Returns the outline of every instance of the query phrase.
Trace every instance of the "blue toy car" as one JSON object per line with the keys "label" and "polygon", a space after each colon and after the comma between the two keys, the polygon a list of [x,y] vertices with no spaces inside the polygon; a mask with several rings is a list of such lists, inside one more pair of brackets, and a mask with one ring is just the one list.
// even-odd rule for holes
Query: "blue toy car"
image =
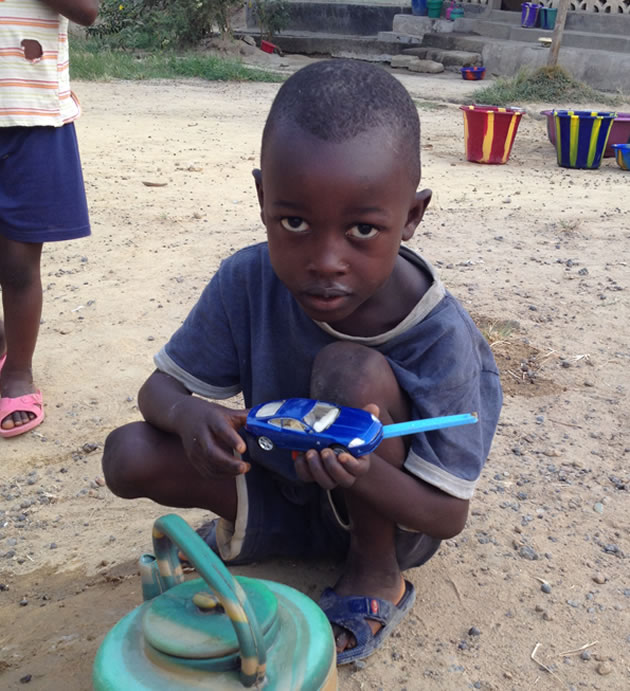
{"label": "blue toy car", "polygon": [[300,398],[291,398],[261,404],[252,408],[248,414],[245,430],[255,438],[260,448],[268,452],[276,447],[300,451],[329,448],[338,453],[346,451],[357,457],[368,454],[376,448],[384,438],[416,433],[458,425],[477,423],[477,417],[473,414],[457,415],[419,420],[383,426],[379,420],[369,412],[356,408],[341,406],[319,400]]}

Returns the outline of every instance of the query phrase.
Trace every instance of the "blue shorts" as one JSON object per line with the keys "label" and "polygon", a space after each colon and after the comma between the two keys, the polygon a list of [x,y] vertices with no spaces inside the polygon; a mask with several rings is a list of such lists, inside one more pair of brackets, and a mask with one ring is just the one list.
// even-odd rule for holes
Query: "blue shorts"
{"label": "blue shorts", "polygon": [[[345,558],[350,544],[350,533],[333,504],[330,494],[313,484],[296,485],[254,463],[249,472],[237,477],[238,510],[235,523],[219,518],[216,530],[216,541],[219,554],[226,563],[234,565],[248,563],[274,557],[320,557]],[[437,552],[441,540],[398,527],[396,535],[397,559],[402,570],[422,565]]]}
{"label": "blue shorts", "polygon": [[60,127],[0,127],[0,235],[17,242],[38,243],[72,239],[89,235],[90,231],[86,197],[74,123]]}

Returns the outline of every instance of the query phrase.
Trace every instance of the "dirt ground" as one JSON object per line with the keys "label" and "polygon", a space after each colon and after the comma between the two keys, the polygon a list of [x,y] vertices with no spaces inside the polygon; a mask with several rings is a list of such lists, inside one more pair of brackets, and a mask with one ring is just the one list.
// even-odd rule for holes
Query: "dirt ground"
{"label": "dirt ground", "polygon": [[[560,169],[537,111],[562,104],[529,105],[507,166],[483,166],[465,161],[462,114],[456,104],[469,102],[472,86],[453,73],[434,77],[400,74],[419,106],[423,127],[423,183],[435,191],[432,205],[410,245],[424,253],[488,335],[500,366],[506,397],[496,441],[472,503],[468,526],[424,567],[407,573],[419,592],[414,611],[377,654],[361,664],[340,669],[340,689],[425,690],[630,689],[630,490],[628,422],[630,351],[629,263],[630,259],[630,175],[607,158],[597,172]],[[262,125],[278,85],[187,82],[74,83],[85,109],[78,130],[93,227],[91,238],[44,247],[44,314],[35,362],[37,382],[45,396],[47,420],[24,437],[0,441],[0,688],[76,691],[91,689],[91,665],[100,642],[116,621],[142,601],[136,559],[151,548],[151,523],[167,510],[148,501],[127,502],[113,497],[103,485],[100,463],[104,438],[113,427],[138,418],[135,394],[152,367],[152,356],[178,325],[221,260],[236,249],[264,238],[250,171],[257,163]],[[232,570],[287,583],[314,597],[335,579],[335,564],[276,561]],[[178,511],[195,527],[208,515],[198,511]]]}

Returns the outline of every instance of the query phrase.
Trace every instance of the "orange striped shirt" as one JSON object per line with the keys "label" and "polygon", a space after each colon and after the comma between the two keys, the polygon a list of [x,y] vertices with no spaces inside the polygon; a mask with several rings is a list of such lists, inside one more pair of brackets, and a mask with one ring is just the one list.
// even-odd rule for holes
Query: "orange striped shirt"
{"label": "orange striped shirt", "polygon": [[[70,88],[69,73],[68,34],[68,19],[60,15],[39,0],[0,0],[0,127],[17,126],[61,126],[76,119],[80,114],[80,104]],[[37,59],[28,59],[22,41],[30,41],[42,53]]]}

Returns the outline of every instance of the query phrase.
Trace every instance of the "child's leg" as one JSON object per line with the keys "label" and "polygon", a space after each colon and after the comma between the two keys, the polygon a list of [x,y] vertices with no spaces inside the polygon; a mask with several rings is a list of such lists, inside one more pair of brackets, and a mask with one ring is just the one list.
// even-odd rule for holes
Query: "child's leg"
{"label": "child's leg", "polygon": [[[346,342],[337,342],[321,350],[314,363],[311,382],[311,397],[360,408],[370,403],[379,405],[380,419],[385,424],[409,419],[410,402],[399,386],[393,372],[386,359],[377,350]],[[404,581],[397,561],[395,541],[395,523],[375,511],[349,490],[335,490],[336,499],[345,505],[350,525],[350,546],[344,570],[334,589],[339,596],[377,597],[397,604],[404,592]],[[386,440],[379,445],[378,454],[393,465],[401,468],[406,455],[405,438],[398,437]],[[338,651],[353,646],[354,642],[343,630],[336,630]],[[368,621],[374,632],[381,627],[377,622]]]}
{"label": "child's leg", "polygon": [[136,422],[121,427],[110,433],[106,441],[103,457],[103,470],[108,487],[115,494],[124,498],[147,497],[162,505],[181,508],[203,508],[218,514],[231,521],[236,520],[237,506],[236,484],[233,477],[206,478],[200,475],[189,462],[178,437],[166,433],[144,422]]}
{"label": "child's leg", "polygon": [[[42,305],[42,290],[40,272],[41,243],[26,243],[14,241],[0,235],[0,284],[2,288],[2,297],[4,317],[4,347],[0,352],[6,350],[7,357],[0,375],[0,392],[2,397],[16,398],[35,391],[32,375],[32,360],[39,328]],[[23,411],[18,411],[0,421],[0,426],[4,429],[11,429],[26,423],[35,416]]]}
{"label": "child's leg", "polygon": [[329,555],[333,545],[342,546],[344,539],[320,531],[319,510],[321,494],[317,486],[301,487],[305,492],[296,498],[296,487],[254,461],[248,473],[237,477],[202,477],[189,462],[178,437],[161,431],[145,422],[130,423],[113,431],[106,440],[103,458],[103,468],[107,485],[114,494],[124,498],[147,497],[165,506],[185,508],[202,508],[218,514],[221,518],[210,542],[213,549],[229,564],[243,564],[278,556]]}
{"label": "child's leg", "polygon": [[[84,237],[90,233],[85,193],[74,123],[59,127],[0,127],[0,282],[3,292],[4,326],[7,354],[0,381],[1,394],[4,399],[0,418],[0,437],[16,436],[43,420],[40,396],[26,395],[34,393],[31,364],[38,333],[42,300],[40,265],[42,243]],[[39,410],[36,416],[18,406]]]}

